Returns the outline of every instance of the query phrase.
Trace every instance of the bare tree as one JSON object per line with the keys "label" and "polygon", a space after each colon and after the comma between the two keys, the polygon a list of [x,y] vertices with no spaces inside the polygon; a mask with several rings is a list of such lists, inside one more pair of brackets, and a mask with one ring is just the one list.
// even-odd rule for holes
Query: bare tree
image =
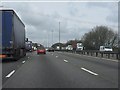
{"label": "bare tree", "polygon": [[82,39],[83,43],[83,44],[87,50],[88,48],[89,50],[93,49],[91,50],[95,49],[96,50],[97,49],[98,50],[100,46],[104,45],[109,46],[113,46],[111,44],[114,38],[115,34],[112,29],[107,27],[108,26],[97,26],[95,27],[89,32],[83,35]]}

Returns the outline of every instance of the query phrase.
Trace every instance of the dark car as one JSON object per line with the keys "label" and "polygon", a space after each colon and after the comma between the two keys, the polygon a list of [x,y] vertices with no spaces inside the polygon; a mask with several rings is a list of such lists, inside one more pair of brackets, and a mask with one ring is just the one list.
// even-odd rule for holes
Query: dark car
{"label": "dark car", "polygon": [[39,46],[38,48],[37,46],[37,54],[46,54],[46,51],[44,47],[43,46]]}
{"label": "dark car", "polygon": [[54,48],[51,47],[50,49],[49,47],[47,51],[50,52],[54,52]]}

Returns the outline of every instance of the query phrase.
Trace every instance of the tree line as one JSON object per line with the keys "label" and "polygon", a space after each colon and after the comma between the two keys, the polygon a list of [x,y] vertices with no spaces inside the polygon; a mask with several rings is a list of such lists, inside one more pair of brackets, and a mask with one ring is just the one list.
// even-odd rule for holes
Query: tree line
{"label": "tree line", "polygon": [[90,50],[99,50],[99,47],[102,46],[109,46],[113,48],[118,48],[118,33],[113,31],[114,30],[106,26],[97,26],[95,27],[90,31],[89,32],[84,34],[82,37],[81,41],[83,42],[83,47],[84,45],[85,49]]}

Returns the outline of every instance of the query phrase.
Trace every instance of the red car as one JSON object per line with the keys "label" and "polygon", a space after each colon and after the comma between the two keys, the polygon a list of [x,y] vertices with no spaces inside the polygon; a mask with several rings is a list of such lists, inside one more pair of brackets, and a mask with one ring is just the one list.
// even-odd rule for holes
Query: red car
{"label": "red car", "polygon": [[46,52],[45,48],[40,46],[41,47],[37,47],[37,54],[46,54]]}

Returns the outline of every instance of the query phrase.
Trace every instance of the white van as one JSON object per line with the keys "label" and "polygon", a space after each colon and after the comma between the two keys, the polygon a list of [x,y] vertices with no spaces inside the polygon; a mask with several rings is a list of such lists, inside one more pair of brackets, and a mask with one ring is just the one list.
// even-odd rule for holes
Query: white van
{"label": "white van", "polygon": [[114,50],[110,47],[108,46],[100,46],[100,51],[112,51]]}
{"label": "white van", "polygon": [[68,45],[66,48],[66,50],[73,50],[73,49],[72,45]]}

